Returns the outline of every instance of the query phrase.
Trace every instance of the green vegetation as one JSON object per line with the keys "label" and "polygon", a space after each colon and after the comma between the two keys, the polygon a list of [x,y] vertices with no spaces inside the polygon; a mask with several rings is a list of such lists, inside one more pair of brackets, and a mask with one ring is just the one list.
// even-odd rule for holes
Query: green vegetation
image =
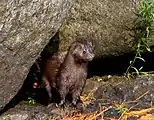
{"label": "green vegetation", "polygon": [[124,101],[123,103],[114,105],[116,106],[115,110],[117,110],[119,114],[123,114],[124,112],[128,112],[129,110],[125,105]]}
{"label": "green vegetation", "polygon": [[[141,71],[143,67],[142,65],[139,69],[138,69],[134,67],[134,64],[136,61],[138,59],[144,62],[146,61],[142,58],[141,53],[148,51],[150,52],[151,51],[149,46],[148,45],[148,41],[150,40],[151,24],[153,21],[154,23],[154,0],[141,0],[141,4],[139,10],[138,17],[135,22],[135,36],[136,34],[135,38],[137,39],[137,42],[135,46],[136,54],[133,60],[130,61],[130,65],[127,69],[126,71],[126,75],[129,79],[129,77],[134,75],[134,73],[138,75],[142,74],[145,72],[141,72]],[[131,72],[134,71],[136,72]]]}
{"label": "green vegetation", "polygon": [[35,105],[36,103],[36,102],[33,98],[29,97],[28,98],[28,103],[31,105]]}

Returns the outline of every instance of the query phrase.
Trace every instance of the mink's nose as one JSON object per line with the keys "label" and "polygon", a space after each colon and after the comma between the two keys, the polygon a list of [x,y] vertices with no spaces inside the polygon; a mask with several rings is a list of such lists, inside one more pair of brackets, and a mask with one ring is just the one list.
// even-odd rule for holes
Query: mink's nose
{"label": "mink's nose", "polygon": [[89,61],[92,61],[95,56],[96,55],[92,54],[89,56]]}

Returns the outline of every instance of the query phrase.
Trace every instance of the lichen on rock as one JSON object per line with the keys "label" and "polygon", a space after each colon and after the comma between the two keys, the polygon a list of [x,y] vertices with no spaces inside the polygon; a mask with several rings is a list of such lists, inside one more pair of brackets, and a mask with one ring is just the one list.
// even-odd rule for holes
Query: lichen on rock
{"label": "lichen on rock", "polygon": [[133,13],[138,9],[139,5],[139,1],[138,0],[134,1],[126,0],[113,0],[115,1],[109,0],[99,0],[95,1],[89,0],[83,1],[85,0],[77,0],[75,4],[71,10],[71,15],[69,20],[64,24],[63,25],[60,31],[61,35],[61,41],[60,48],[61,50],[65,50],[70,42],[74,41],[77,36],[82,36],[86,38],[93,38],[96,42],[98,46],[96,52],[97,50],[97,56],[122,55],[121,54],[132,52],[133,50],[134,37],[131,37],[134,35],[134,31],[132,29],[134,26],[134,21],[137,16]]}

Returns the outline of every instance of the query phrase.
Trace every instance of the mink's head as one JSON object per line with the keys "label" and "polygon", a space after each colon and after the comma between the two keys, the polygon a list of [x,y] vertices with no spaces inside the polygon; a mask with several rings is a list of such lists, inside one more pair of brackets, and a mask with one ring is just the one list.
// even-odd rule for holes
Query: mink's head
{"label": "mink's head", "polygon": [[88,41],[76,41],[72,43],[70,47],[70,51],[73,56],[74,56],[75,60],[80,61],[87,61],[85,62],[90,61],[94,58],[95,55],[94,54],[94,44],[93,46],[92,42]]}

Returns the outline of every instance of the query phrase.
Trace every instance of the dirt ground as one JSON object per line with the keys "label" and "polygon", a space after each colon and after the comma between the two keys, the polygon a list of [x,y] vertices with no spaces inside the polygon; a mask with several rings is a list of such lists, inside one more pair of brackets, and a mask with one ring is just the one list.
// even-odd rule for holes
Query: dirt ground
{"label": "dirt ground", "polygon": [[[142,76],[129,80],[123,76],[112,76],[108,75],[103,77],[94,76],[94,77],[87,80],[87,83],[81,98],[83,102],[83,106],[79,108],[75,108],[71,106],[69,100],[64,108],[60,107],[55,103],[53,103],[46,105],[36,99],[41,98],[45,98],[44,93],[40,93],[38,97],[36,93],[35,99],[28,100],[26,101],[22,101],[14,107],[11,108],[5,112],[0,116],[0,120],[56,120],[154,120],[154,76]],[[32,100],[35,100],[34,104],[32,104]],[[34,91],[37,93],[37,89]]]}

